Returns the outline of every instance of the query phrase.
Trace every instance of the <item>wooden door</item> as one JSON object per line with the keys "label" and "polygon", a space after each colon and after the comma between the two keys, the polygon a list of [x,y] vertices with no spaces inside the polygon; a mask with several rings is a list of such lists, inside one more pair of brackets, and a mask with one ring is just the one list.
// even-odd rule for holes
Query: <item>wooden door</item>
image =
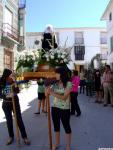
{"label": "wooden door", "polygon": [[6,68],[13,69],[13,67],[12,64],[13,66],[12,59],[12,52],[6,49],[4,51],[4,67]]}

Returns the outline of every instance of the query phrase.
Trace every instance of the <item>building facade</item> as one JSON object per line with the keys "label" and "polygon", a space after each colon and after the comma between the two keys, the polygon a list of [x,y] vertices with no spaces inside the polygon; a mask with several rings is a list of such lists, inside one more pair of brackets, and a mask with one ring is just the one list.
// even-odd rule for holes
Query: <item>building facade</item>
{"label": "building facade", "polygon": [[[1,0],[0,3],[0,65],[0,75],[5,67],[6,68],[15,69],[15,63],[14,63],[16,58],[16,54],[17,50],[21,47],[21,50],[23,47],[21,46],[25,44],[23,43],[21,39],[22,39],[21,35],[23,36],[23,40],[24,42],[24,28],[25,5],[25,1],[15,0]],[[24,20],[22,21],[21,22],[21,17]],[[24,13],[22,13],[23,11]]]}
{"label": "building facade", "polygon": [[110,1],[106,8],[104,13],[101,18],[102,20],[106,20],[107,26],[107,33],[108,47],[108,59],[107,63],[111,65],[111,66],[113,70],[113,0],[110,0]]}
{"label": "building facade", "polygon": [[[104,28],[60,28],[56,28],[55,31],[57,40],[59,47],[63,47],[66,42],[66,47],[72,47],[71,53],[71,57],[72,61],[70,64],[70,68],[73,68],[73,64],[77,65],[76,66],[79,71],[83,68],[88,66],[87,65],[93,57],[97,54],[101,54],[101,59],[106,62],[107,56],[107,36],[106,29]],[[30,33],[26,33],[26,49],[28,49],[28,50],[41,48],[41,44],[42,34],[44,33],[31,32]],[[36,44],[36,41],[38,41],[38,44]]]}

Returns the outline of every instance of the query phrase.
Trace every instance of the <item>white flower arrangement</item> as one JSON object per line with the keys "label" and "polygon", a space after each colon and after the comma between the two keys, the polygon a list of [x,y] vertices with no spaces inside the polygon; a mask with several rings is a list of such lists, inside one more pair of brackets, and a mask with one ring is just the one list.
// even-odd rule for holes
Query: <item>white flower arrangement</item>
{"label": "white flower arrangement", "polygon": [[37,51],[33,51],[27,52],[29,51],[24,51],[20,53],[17,59],[17,65],[16,70],[17,70],[22,67],[22,68],[26,68],[26,67],[30,69],[31,70],[32,70],[34,65],[36,64],[39,57],[39,53]]}
{"label": "white flower arrangement", "polygon": [[41,50],[44,52],[40,53],[39,51],[40,55],[41,55],[38,63],[40,64],[38,65],[43,64],[47,64],[53,67],[58,66],[63,66],[68,64],[69,62],[70,60],[71,62],[70,52],[71,48],[65,48],[67,49],[62,48],[59,48],[55,49],[50,49],[49,52],[44,51],[46,50]]}

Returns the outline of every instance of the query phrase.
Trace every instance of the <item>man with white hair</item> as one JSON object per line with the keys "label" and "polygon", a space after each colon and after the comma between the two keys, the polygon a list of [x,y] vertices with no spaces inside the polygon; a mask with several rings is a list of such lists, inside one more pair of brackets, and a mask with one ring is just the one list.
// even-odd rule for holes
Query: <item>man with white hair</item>
{"label": "man with white hair", "polygon": [[46,25],[46,28],[43,35],[42,44],[42,48],[46,51],[48,51],[53,48],[57,48],[58,46],[56,42],[56,39],[55,34],[53,30],[53,26],[49,24],[50,25]]}

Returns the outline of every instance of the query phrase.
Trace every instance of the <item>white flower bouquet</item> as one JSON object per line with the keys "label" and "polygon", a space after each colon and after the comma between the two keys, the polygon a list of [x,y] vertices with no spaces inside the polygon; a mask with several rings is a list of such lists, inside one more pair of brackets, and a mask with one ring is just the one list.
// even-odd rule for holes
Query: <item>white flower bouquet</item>
{"label": "white flower bouquet", "polygon": [[47,52],[46,53],[43,49],[42,52],[38,52],[40,53],[40,56],[38,62],[39,66],[41,64],[48,64],[48,65],[53,67],[60,66],[64,66],[68,64],[69,62],[70,60],[71,62],[70,52],[68,48],[66,49],[60,48],[56,48],[58,49],[51,49]]}
{"label": "white flower bouquet", "polygon": [[17,59],[17,65],[16,70],[18,70],[20,68],[30,68],[28,69],[32,71],[35,64],[37,64],[37,62],[39,57],[39,53],[36,51],[27,52],[29,51],[22,51],[24,52],[20,53]]}

